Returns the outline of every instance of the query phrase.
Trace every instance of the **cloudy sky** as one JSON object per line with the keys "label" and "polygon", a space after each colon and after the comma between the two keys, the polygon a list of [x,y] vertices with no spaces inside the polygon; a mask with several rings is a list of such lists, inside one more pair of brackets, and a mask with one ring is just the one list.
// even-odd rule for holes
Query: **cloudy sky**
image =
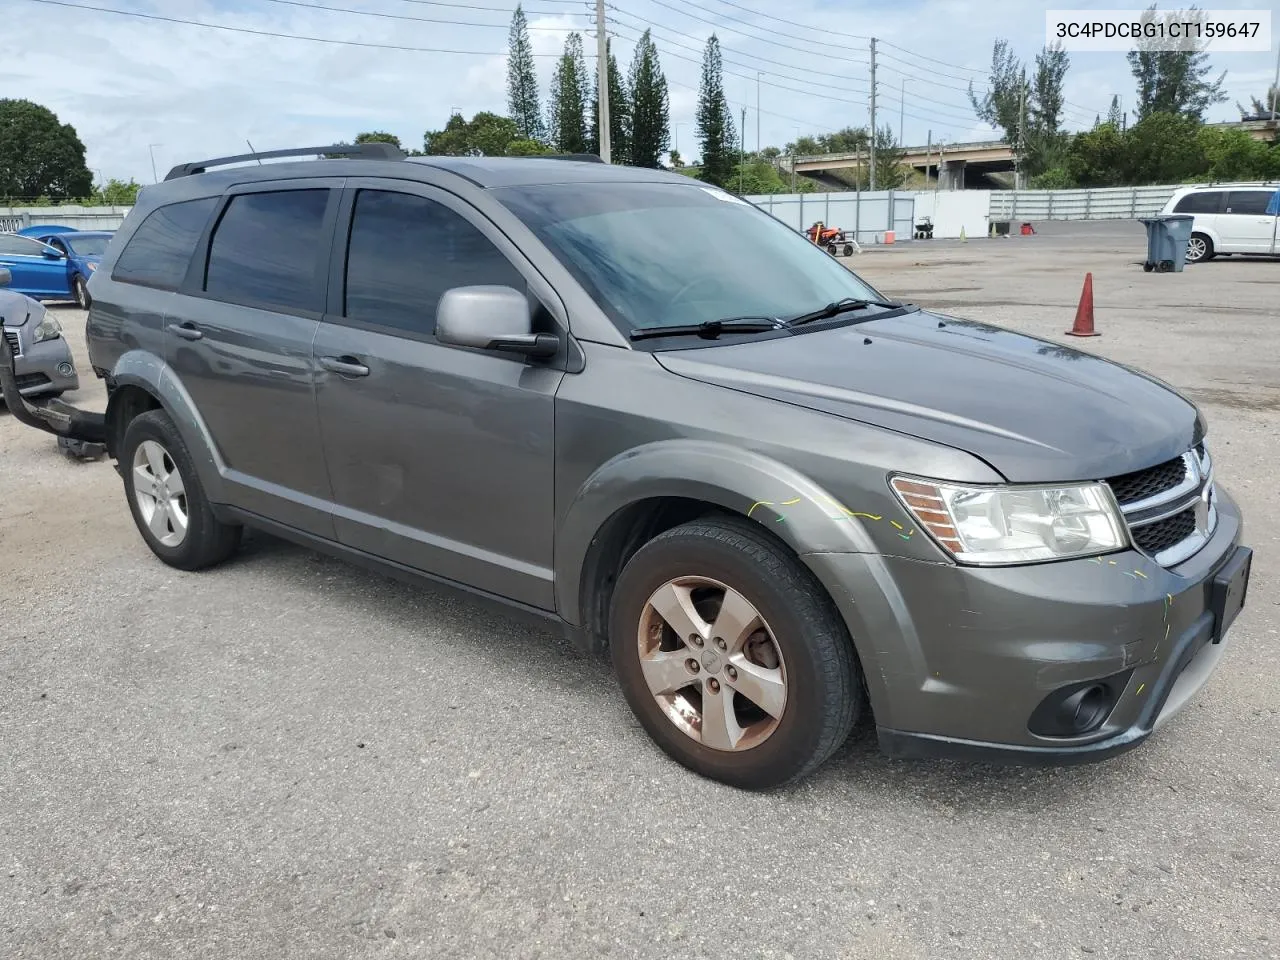
{"label": "cloudy sky", "polygon": [[[152,180],[152,156],[159,176],[177,162],[243,151],[247,139],[259,150],[334,142],[371,129],[389,130],[418,147],[424,130],[442,127],[451,111],[505,110],[505,55],[511,0],[0,0],[6,55],[0,62],[0,96],[40,101],[76,127],[87,148],[89,165],[100,178]],[[746,107],[746,146],[765,145],[868,121],[868,36],[879,38],[878,110],[911,144],[986,138],[991,133],[972,114],[965,91],[969,78],[983,79],[995,38],[1008,37],[1018,55],[1029,61],[1045,41],[1045,9],[1142,7],[1109,0],[1005,0],[789,0],[608,0],[609,31],[624,72],[640,30],[651,26],[670,86],[675,142],[687,158],[696,155],[694,123],[701,46],[713,31],[723,42],[727,93],[737,116]],[[1132,108],[1134,83],[1122,53],[1074,53],[1067,82],[1068,124],[1087,127],[1117,93]],[[526,5],[544,93],[568,30],[592,31],[595,4],[586,0],[527,0]],[[1239,119],[1233,102],[1265,92],[1275,66],[1275,53],[1229,53],[1215,57],[1215,69],[1226,70],[1229,101],[1214,108],[1211,120]],[[1212,0],[1211,9],[1270,9],[1270,0]]]}

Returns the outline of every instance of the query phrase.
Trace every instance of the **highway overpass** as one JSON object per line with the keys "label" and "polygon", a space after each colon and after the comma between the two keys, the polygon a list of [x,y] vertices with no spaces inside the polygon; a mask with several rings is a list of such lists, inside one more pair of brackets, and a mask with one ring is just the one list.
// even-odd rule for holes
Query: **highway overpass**
{"label": "highway overpass", "polygon": [[[989,188],[994,185],[987,177],[993,173],[1011,173],[1015,170],[1013,150],[1004,141],[977,141],[973,142],[907,147],[903,163],[938,179],[942,189]],[[840,170],[866,169],[868,159],[865,151],[850,153],[840,153],[779,158],[784,167],[791,161],[797,173],[821,178],[825,174]],[[1255,140],[1277,140],[1277,122],[1262,120],[1209,124],[1213,127],[1243,129]]]}

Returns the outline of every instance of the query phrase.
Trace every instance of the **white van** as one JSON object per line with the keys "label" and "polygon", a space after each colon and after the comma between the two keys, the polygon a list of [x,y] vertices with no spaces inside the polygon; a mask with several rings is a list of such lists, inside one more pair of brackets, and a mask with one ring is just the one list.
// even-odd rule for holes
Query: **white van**
{"label": "white van", "polygon": [[1179,188],[1162,209],[1161,214],[1194,214],[1193,232],[1188,244],[1186,263],[1202,262],[1220,254],[1244,254],[1280,256],[1280,237],[1276,234],[1280,210],[1280,192],[1275,185],[1216,185]]}

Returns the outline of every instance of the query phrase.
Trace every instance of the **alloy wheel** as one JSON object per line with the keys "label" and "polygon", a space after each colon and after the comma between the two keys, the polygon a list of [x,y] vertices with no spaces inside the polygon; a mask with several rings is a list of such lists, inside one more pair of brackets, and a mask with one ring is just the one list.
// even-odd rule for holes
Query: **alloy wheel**
{"label": "alloy wheel", "polygon": [[1193,236],[1189,239],[1187,247],[1186,258],[1186,262],[1197,262],[1203,258],[1207,251],[1206,243],[1202,238]]}
{"label": "alloy wheel", "polygon": [[143,521],[152,535],[163,545],[170,548],[180,546],[186,537],[189,526],[189,515],[184,482],[173,458],[160,443],[149,439],[141,442],[135,451],[132,467],[132,479],[135,501]]}
{"label": "alloy wheel", "polygon": [[786,669],[779,645],[761,614],[745,597],[723,583],[705,577],[681,577],[664,583],[649,598],[642,611],[638,631],[638,651],[644,680],[666,718],[686,735],[710,749],[740,752],[757,746],[775,732],[786,708],[788,693]]}

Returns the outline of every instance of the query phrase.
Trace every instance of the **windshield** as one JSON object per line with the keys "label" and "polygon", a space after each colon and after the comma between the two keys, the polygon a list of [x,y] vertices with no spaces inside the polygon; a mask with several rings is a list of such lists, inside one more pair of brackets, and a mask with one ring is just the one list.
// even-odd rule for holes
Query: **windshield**
{"label": "windshield", "polygon": [[880,295],[829,255],[774,218],[733,195],[692,181],[689,185],[668,183],[561,184],[502,188],[493,193],[544,242],[624,332],[640,327],[684,325],[731,317],[751,316],[788,318],[846,298],[880,299]]}
{"label": "windshield", "polygon": [[61,241],[70,249],[73,255],[83,257],[103,257],[111,237],[80,237],[72,239],[62,236]]}

